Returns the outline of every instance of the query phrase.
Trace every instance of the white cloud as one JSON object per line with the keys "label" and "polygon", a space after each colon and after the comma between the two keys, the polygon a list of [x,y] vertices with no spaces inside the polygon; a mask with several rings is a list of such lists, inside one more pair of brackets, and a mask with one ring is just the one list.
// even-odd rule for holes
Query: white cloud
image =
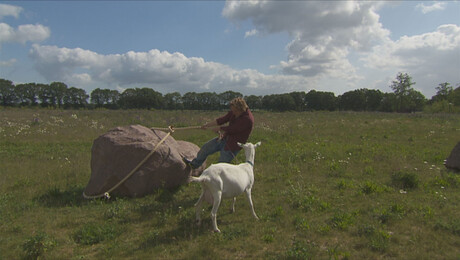
{"label": "white cloud", "polygon": [[21,7],[5,4],[0,4],[0,19],[4,19],[2,18],[8,16],[14,16],[12,17],[18,18],[20,13],[23,11],[23,8]]}
{"label": "white cloud", "polygon": [[425,93],[432,93],[434,88],[440,83],[448,81],[452,84],[460,83],[460,75],[459,71],[460,65],[460,26],[452,24],[446,24],[438,27],[436,31],[413,36],[404,36],[395,42],[389,41],[381,45],[375,46],[372,54],[363,59],[370,68],[381,70],[403,71],[409,73],[417,82],[416,87]]}
{"label": "white cloud", "polygon": [[255,29],[248,31],[245,33],[245,38],[247,38],[258,34],[258,31]]}
{"label": "white cloud", "polygon": [[434,60],[439,60],[443,56],[450,56],[454,59],[458,59],[460,51],[460,27],[453,24],[439,26],[436,31],[413,36],[404,36],[395,42],[389,41],[382,45],[375,46],[373,53],[364,59],[370,67],[381,69],[389,67],[398,67],[403,68],[420,66],[421,64],[434,62]]}
{"label": "white cloud", "polygon": [[[229,90],[239,91],[246,94],[282,93],[301,89],[307,91],[315,81],[305,79],[299,76],[265,75],[255,70],[235,70],[223,64],[212,62],[206,62],[202,58],[188,57],[180,53],[171,53],[154,49],[147,52],[135,52],[131,51],[123,54],[103,55],[87,50],[78,48],[72,49],[34,44],[31,49],[29,55],[34,62],[38,72],[50,81],[62,81],[74,86],[90,88],[101,84],[113,89],[122,89],[132,87],[151,87],[164,93],[178,92],[199,92],[208,91],[220,93]],[[281,86],[287,86],[284,90]]]}
{"label": "white cloud", "polygon": [[[386,88],[382,83],[382,79],[394,78],[398,72],[408,72],[417,83],[416,88],[427,94],[432,94],[435,87],[441,82],[460,83],[460,58],[459,25],[442,25],[436,31],[409,37],[405,36],[396,41],[389,39],[390,31],[384,28],[377,12],[385,1],[271,1],[257,0],[255,1],[227,1],[222,15],[235,23],[249,20],[258,32],[267,34],[287,31],[293,40],[286,46],[288,55],[286,60],[279,63],[283,75],[298,75],[310,80],[313,79],[320,83],[315,88],[326,88],[339,94],[345,91],[362,87]],[[422,4],[417,5],[424,13],[445,8],[445,3],[437,2],[430,5]]]}
{"label": "white cloud", "polygon": [[373,2],[335,1],[292,1],[288,2],[278,1],[260,1],[227,1],[222,13],[227,18],[236,23],[247,20],[251,20],[257,31],[267,33],[288,32],[294,39],[287,47],[289,54],[286,61],[279,62],[282,72],[287,75],[299,75],[307,77],[324,76],[340,78],[353,81],[359,78],[354,68],[347,59],[350,51],[369,51],[374,43],[386,39],[390,32],[383,28],[379,21],[379,15],[374,11],[382,4]]}
{"label": "white cloud", "polygon": [[[38,24],[33,25],[31,24],[19,25],[17,29],[16,29],[5,23],[0,23],[0,48],[2,43],[11,42],[16,43],[20,43],[24,44],[27,42],[40,42],[46,39],[50,36],[50,30],[48,27]],[[0,19],[6,16],[13,16],[18,18],[23,9],[21,7],[4,4],[0,4]]]}
{"label": "white cloud", "polygon": [[420,9],[423,14],[424,14],[435,11],[444,10],[446,6],[447,3],[445,2],[435,2],[430,5],[425,5],[425,3],[421,3],[416,6],[417,9]]}
{"label": "white cloud", "polygon": [[38,24],[34,25],[28,24],[24,25],[20,25],[14,35],[12,40],[15,41],[22,43],[26,43],[27,41],[34,42],[40,42],[46,39],[50,36],[50,30],[48,27]]}
{"label": "white cloud", "polygon": [[0,67],[11,67],[18,61],[15,59],[9,59],[11,60],[4,61],[0,61]]}
{"label": "white cloud", "polygon": [[74,74],[72,74],[69,79],[69,83],[70,82],[74,83],[72,84],[78,86],[90,84],[92,82],[92,78],[91,77],[88,73],[79,73],[81,74],[76,73]]}
{"label": "white cloud", "polygon": [[[180,92],[198,92],[209,91],[218,93],[229,90],[238,91],[248,95],[253,94],[262,95],[314,89],[321,91],[333,91],[337,94],[362,87],[379,88],[387,92],[391,89],[384,89],[399,71],[409,73],[417,83],[415,88],[420,88],[424,94],[429,93],[441,82],[460,83],[459,74],[459,25],[442,25],[436,31],[412,36],[405,36],[394,42],[389,37],[389,31],[382,26],[377,10],[382,2],[366,1],[291,1],[287,2],[269,1],[228,1],[222,13],[226,17],[236,23],[250,20],[254,27],[245,33],[245,37],[283,32],[287,32],[292,38],[286,49],[288,53],[287,59],[279,63],[280,74],[266,75],[255,70],[236,70],[224,64],[207,61],[199,57],[188,57],[178,52],[172,53],[155,49],[144,52],[136,52],[132,51],[120,54],[105,55],[79,48],[70,49],[55,46],[33,45],[29,56],[35,64],[37,71],[49,81],[62,81],[70,85],[90,90],[96,87],[105,87],[121,90],[133,87],[151,87],[163,93]],[[16,42],[29,41],[17,36],[8,36],[27,29],[13,29],[7,25],[6,30],[2,30],[0,22],[0,44],[3,39],[2,32]]]}

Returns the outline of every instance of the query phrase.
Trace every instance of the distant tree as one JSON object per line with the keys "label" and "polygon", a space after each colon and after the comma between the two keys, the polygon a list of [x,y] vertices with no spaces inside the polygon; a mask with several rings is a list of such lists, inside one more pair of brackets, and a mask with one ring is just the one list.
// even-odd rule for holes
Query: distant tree
{"label": "distant tree", "polygon": [[50,94],[50,100],[51,105],[59,107],[59,108],[62,107],[63,103],[64,96],[66,95],[68,87],[67,86],[67,85],[61,82],[52,82],[50,85],[50,90],[49,88]]}
{"label": "distant tree", "polygon": [[128,88],[130,89],[126,89],[120,94],[119,105],[120,107],[124,109],[136,108],[140,108],[143,106],[139,103],[138,103],[136,90],[134,89]]}
{"label": "distant tree", "polygon": [[15,90],[17,96],[20,104],[23,105],[30,106],[28,105],[35,106],[39,103],[38,102],[39,87],[37,84],[33,83],[26,83],[24,84],[20,84],[16,85]]}
{"label": "distant tree", "polygon": [[410,112],[423,111],[423,109],[426,103],[426,97],[419,91],[414,90],[416,89],[412,89],[409,91],[407,105],[405,106],[407,110],[404,112]]}
{"label": "distant tree", "polygon": [[275,95],[275,101],[276,105],[275,110],[278,111],[293,111],[297,110],[297,108],[295,100],[291,94],[287,93],[285,94],[283,94]]}
{"label": "distant tree", "polygon": [[0,100],[2,105],[5,106],[13,106],[17,100],[17,97],[15,91],[13,82],[8,80],[2,79],[0,79]]}
{"label": "distant tree", "polygon": [[377,90],[361,89],[350,91],[338,97],[338,105],[341,110],[364,111],[377,111],[383,98],[383,94],[381,91]]}
{"label": "distant tree", "polygon": [[315,90],[312,90],[306,94],[306,98],[307,108],[309,110],[317,111],[326,110],[332,111],[336,109],[336,103],[337,99],[334,94],[335,93],[329,92],[319,92]]}
{"label": "distant tree", "polygon": [[276,95],[264,95],[262,99],[262,103],[263,109],[268,110],[275,110],[276,108]]}
{"label": "distant tree", "polygon": [[293,98],[295,105],[295,110],[298,111],[303,111],[307,110],[306,93],[304,92],[292,92],[288,94]]}
{"label": "distant tree", "polygon": [[172,92],[174,93],[169,93],[165,95],[164,96],[164,101],[165,109],[173,110],[182,109],[184,108],[182,100],[182,97],[179,92]]}
{"label": "distant tree", "polygon": [[385,112],[396,112],[397,110],[397,98],[395,94],[393,93],[385,93],[383,96],[380,106],[378,110],[378,111]]}
{"label": "distant tree", "polygon": [[441,83],[439,88],[435,88],[438,90],[437,95],[433,96],[429,103],[429,107],[426,108],[427,111],[432,112],[449,112],[458,111],[458,109],[452,109],[455,107],[460,106],[460,85],[455,89],[445,83]]}
{"label": "distant tree", "polygon": [[381,102],[384,96],[384,93],[379,90],[366,90],[366,110],[369,111],[378,111],[379,108],[381,104]]}
{"label": "distant tree", "polygon": [[411,112],[418,111],[422,110],[426,99],[420,92],[413,89],[411,86],[417,84],[411,80],[413,79],[406,73],[398,73],[396,80],[395,79],[389,87],[393,90],[396,97],[396,112]]}
{"label": "distant tree", "polygon": [[453,91],[451,95],[452,95],[452,101],[453,105],[458,106],[460,106],[460,86],[458,87]]}
{"label": "distant tree", "polygon": [[403,96],[407,95],[410,89],[412,89],[412,85],[415,85],[416,83],[412,81],[412,77],[410,77],[407,73],[403,73],[399,72],[396,78],[396,80],[392,81],[391,89],[393,90],[396,96]]}
{"label": "distant tree", "polygon": [[[52,95],[50,86],[47,84],[37,84],[38,92],[38,100],[40,101],[40,105],[43,107],[47,107],[51,105],[52,105],[51,97]],[[55,102],[54,103],[55,105]]]}
{"label": "distant tree", "polygon": [[22,106],[26,106],[30,105],[30,101],[26,98],[26,92],[28,88],[27,84],[17,84],[14,88],[15,94],[17,98],[17,102]]}
{"label": "distant tree", "polygon": [[104,91],[102,89],[98,88],[95,88],[90,94],[90,102],[96,106],[97,107],[101,107],[106,103],[107,99],[104,95]]}
{"label": "distant tree", "polygon": [[366,110],[366,94],[365,90],[361,89],[357,90],[349,91],[338,97],[339,108],[342,110],[362,111]]}
{"label": "distant tree", "polygon": [[198,94],[194,92],[188,92],[184,94],[182,98],[184,108],[190,110],[196,110],[201,109],[201,106],[198,101]]}
{"label": "distant tree", "polygon": [[107,108],[114,109],[118,108],[118,102],[120,97],[120,93],[116,90],[104,89],[96,88],[91,92],[90,97],[90,102],[95,105],[96,108],[104,107]]}
{"label": "distant tree", "polygon": [[121,95],[120,95],[119,91],[115,90],[109,90],[108,93],[108,98],[106,106],[107,108],[111,108],[114,109],[119,108],[118,103]]}
{"label": "distant tree", "polygon": [[243,97],[243,94],[242,94],[238,92],[231,91],[227,91],[218,95],[218,96],[220,100],[220,104],[222,109],[227,109],[229,105],[229,102],[235,98],[239,97]]}
{"label": "distant tree", "polygon": [[163,98],[162,94],[150,88],[136,88],[134,89],[126,89],[120,96],[118,102],[122,108],[129,109],[137,108],[138,109],[153,109],[151,108],[160,109],[163,107]]}
{"label": "distant tree", "polygon": [[296,103],[294,99],[289,93],[284,93],[286,94],[279,94],[267,95],[262,98],[262,102],[264,109],[270,110],[273,111],[292,111],[296,110]]}
{"label": "distant tree", "polygon": [[85,90],[73,87],[69,87],[71,88],[68,88],[65,95],[63,99],[63,102],[64,108],[81,108],[85,107],[88,103],[87,100],[89,97],[86,92]]}
{"label": "distant tree", "polygon": [[450,101],[452,93],[453,93],[453,87],[447,82],[443,82],[445,83],[440,83],[436,89],[437,90],[436,95],[432,97],[431,101],[434,102],[445,100]]}
{"label": "distant tree", "polygon": [[256,109],[262,109],[263,107],[262,100],[262,96],[259,96],[251,95],[244,98],[246,102],[250,108],[251,110]]}
{"label": "distant tree", "polygon": [[203,92],[197,94],[197,101],[200,105],[199,109],[204,110],[219,110],[221,106],[221,101],[218,95],[214,92]]}

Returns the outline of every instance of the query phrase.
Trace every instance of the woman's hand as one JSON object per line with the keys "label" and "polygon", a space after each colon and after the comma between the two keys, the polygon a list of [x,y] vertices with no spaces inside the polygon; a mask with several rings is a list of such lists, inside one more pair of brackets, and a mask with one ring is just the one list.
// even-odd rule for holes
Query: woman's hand
{"label": "woman's hand", "polygon": [[[219,125],[217,123],[217,121],[212,121],[210,122],[205,124],[201,126],[201,129],[205,130],[210,127]],[[214,132],[214,129],[213,130]]]}

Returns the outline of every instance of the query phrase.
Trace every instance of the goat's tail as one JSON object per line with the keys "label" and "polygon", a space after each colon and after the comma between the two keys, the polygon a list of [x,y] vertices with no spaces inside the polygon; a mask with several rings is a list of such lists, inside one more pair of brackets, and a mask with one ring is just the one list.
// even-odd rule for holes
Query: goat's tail
{"label": "goat's tail", "polygon": [[205,182],[209,180],[210,179],[206,176],[198,176],[200,177],[189,176],[189,178],[187,182],[187,183],[196,182]]}

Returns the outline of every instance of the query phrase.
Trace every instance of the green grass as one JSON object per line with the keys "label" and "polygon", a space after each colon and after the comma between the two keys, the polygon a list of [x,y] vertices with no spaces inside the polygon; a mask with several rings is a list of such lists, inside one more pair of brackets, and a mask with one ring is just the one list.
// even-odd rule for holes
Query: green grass
{"label": "green grass", "polygon": [[[84,200],[81,195],[90,177],[91,148],[93,140],[113,127],[136,124],[152,127],[200,125],[219,116],[222,112],[170,111],[116,111],[0,109],[0,259],[148,259],[154,256],[159,259],[373,259],[386,258],[409,259],[460,259],[460,175],[446,170],[442,164],[460,138],[460,116],[440,114],[400,114],[332,112],[277,113],[254,111],[256,123],[250,142],[263,141],[256,153],[253,198],[255,209],[261,220],[255,221],[244,196],[237,198],[236,213],[229,213],[230,201],[223,201],[217,217],[222,234],[211,233],[210,206],[204,209],[202,226],[196,226],[194,204],[200,194],[200,186],[192,184],[182,186],[175,190],[159,190],[148,196],[135,199],[116,197],[110,199]],[[175,131],[172,137],[201,145],[214,135],[210,132],[199,130]],[[244,162],[244,153],[239,153],[237,162]],[[216,162],[217,154],[208,158],[208,163]]]}

